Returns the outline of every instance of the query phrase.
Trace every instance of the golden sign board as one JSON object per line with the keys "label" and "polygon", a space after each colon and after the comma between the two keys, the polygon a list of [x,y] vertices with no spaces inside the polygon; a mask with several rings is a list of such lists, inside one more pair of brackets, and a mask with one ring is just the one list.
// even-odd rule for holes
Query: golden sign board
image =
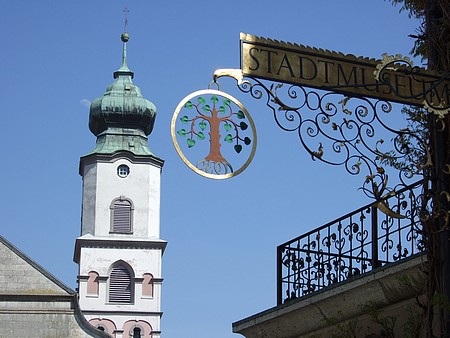
{"label": "golden sign board", "polygon": [[426,98],[427,103],[435,107],[448,107],[450,100],[450,79],[441,77],[425,69],[416,67],[412,68],[395,64],[395,67],[386,67],[382,80],[377,80],[374,74],[382,61],[363,57],[358,57],[330,51],[267,39],[241,33],[241,67],[244,76],[253,77],[274,81],[333,91],[344,95],[361,97],[361,96],[414,105],[423,105]]}

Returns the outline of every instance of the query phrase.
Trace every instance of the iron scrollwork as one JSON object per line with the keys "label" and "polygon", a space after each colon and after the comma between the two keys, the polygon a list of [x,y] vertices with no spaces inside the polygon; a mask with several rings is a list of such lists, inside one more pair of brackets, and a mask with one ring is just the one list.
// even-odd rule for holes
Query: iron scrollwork
{"label": "iron scrollwork", "polygon": [[[393,105],[388,101],[353,97],[346,97],[341,94],[310,89],[297,85],[288,85],[274,82],[269,86],[257,79],[240,80],[239,89],[257,99],[263,99],[272,112],[276,123],[282,130],[296,133],[303,147],[310,155],[312,160],[318,160],[331,165],[343,165],[348,173],[355,175],[365,172],[365,177],[361,189],[368,196],[377,200],[393,194],[400,189],[412,183],[412,179],[417,175],[421,175],[423,170],[430,162],[426,144],[425,130],[416,130],[403,126],[396,128],[389,125],[389,118],[399,111],[393,110]],[[396,163],[398,171],[397,180],[387,174],[390,163]],[[421,157],[420,161],[413,164],[409,161],[412,154],[427,154]],[[394,216],[394,212],[386,205],[380,204],[380,208]],[[383,131],[377,135],[378,129]]]}

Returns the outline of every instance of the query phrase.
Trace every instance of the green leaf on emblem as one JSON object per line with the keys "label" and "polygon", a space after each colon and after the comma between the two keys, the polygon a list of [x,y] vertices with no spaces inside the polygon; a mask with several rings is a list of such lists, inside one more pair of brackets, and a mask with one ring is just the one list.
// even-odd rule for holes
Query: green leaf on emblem
{"label": "green leaf on emblem", "polygon": [[240,119],[244,119],[245,117],[245,115],[240,109],[237,113],[237,117]]}
{"label": "green leaf on emblem", "polygon": [[231,134],[227,134],[224,139],[225,141],[231,143],[233,138]]}
{"label": "green leaf on emblem", "polygon": [[203,130],[205,130],[205,129],[207,126],[206,122],[203,121],[199,123],[199,127]]}
{"label": "green leaf on emblem", "polygon": [[205,139],[205,136],[203,132],[198,132],[197,135],[197,137],[201,140]]}
{"label": "green leaf on emblem", "polygon": [[229,106],[230,106],[231,101],[228,99],[224,99],[223,102],[224,105]]}
{"label": "green leaf on emblem", "polygon": [[213,95],[211,98],[211,102],[215,104],[219,101],[218,100],[217,96]]}
{"label": "green leaf on emblem", "polygon": [[184,116],[180,118],[180,121],[185,124],[187,124],[189,120],[188,116]]}
{"label": "green leaf on emblem", "polygon": [[191,139],[188,139],[187,142],[189,148],[193,147],[195,144],[196,143],[195,140]]}
{"label": "green leaf on emblem", "polygon": [[228,132],[230,129],[231,131],[232,125],[228,123],[227,123],[224,125],[224,129]]}
{"label": "green leaf on emblem", "polygon": [[191,101],[187,101],[184,106],[186,108],[190,109],[194,106],[193,105]]}
{"label": "green leaf on emblem", "polygon": [[224,106],[220,106],[219,108],[219,112],[221,113],[225,113],[225,107]]}
{"label": "green leaf on emblem", "polygon": [[204,104],[205,103],[205,99],[204,98],[200,96],[199,98],[198,96],[198,101],[200,104]]}
{"label": "green leaf on emblem", "polygon": [[211,111],[211,109],[209,105],[205,105],[204,107],[203,105],[203,110],[209,112]]}
{"label": "green leaf on emblem", "polygon": [[186,132],[185,129],[181,129],[177,132],[180,136],[185,137],[186,136]]}

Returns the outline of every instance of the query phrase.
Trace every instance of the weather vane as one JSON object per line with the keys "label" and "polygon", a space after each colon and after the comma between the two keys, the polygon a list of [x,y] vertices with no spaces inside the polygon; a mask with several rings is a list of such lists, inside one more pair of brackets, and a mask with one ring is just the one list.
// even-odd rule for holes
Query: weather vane
{"label": "weather vane", "polygon": [[[219,89],[216,76],[207,89],[194,92],[185,97],[178,105],[174,113],[171,124],[172,139],[177,152],[185,164],[196,173],[205,177],[215,179],[226,179],[237,175],[247,168],[255,154],[257,141],[255,125],[250,115],[244,106],[235,98]],[[211,89],[212,85],[216,85],[218,89]]]}

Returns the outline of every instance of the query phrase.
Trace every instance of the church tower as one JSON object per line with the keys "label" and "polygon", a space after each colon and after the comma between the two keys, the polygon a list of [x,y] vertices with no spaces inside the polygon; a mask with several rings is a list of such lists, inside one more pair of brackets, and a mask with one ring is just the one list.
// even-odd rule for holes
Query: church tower
{"label": "church tower", "polygon": [[114,73],[114,82],[108,86],[104,95],[93,101],[90,107],[89,129],[97,138],[94,150],[80,159],[80,174],[82,178],[82,206],[81,235],[75,242],[74,261],[79,265],[78,280],[79,303],[83,314],[90,323],[116,338],[129,337],[160,338],[161,300],[161,263],[166,241],[160,239],[160,179],[163,162],[149,150],[147,138],[153,128],[156,112],[155,105],[143,97],[139,88],[132,81],[134,74],[127,66],[126,44],[129,38],[125,32],[121,37],[123,44],[122,66]]}

